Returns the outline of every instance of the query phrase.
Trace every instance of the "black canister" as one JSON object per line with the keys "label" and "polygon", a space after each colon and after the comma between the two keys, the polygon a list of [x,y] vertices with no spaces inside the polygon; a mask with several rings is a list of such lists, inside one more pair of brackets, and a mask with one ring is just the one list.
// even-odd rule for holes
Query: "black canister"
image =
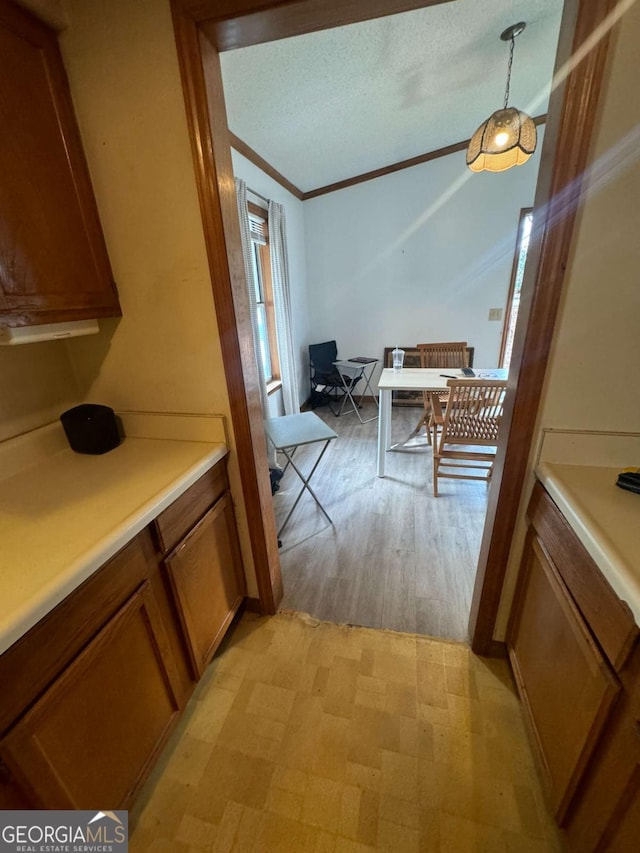
{"label": "black canister", "polygon": [[60,417],[64,430],[71,448],[78,453],[91,454],[96,455],[105,453],[119,445],[121,438],[118,421],[113,410],[107,406],[96,404],[81,404],[66,411]]}

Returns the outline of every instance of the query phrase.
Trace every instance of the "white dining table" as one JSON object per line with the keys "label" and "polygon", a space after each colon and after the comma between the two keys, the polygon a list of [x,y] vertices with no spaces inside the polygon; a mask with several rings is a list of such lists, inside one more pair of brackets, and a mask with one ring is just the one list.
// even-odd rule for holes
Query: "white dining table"
{"label": "white dining table", "polygon": [[[448,379],[453,378],[465,378],[461,370],[454,368],[404,368],[397,372],[390,368],[384,368],[378,382],[379,398],[379,413],[377,459],[377,477],[385,477],[385,460],[387,451],[399,449],[399,445],[391,446],[392,398],[393,391],[446,391]],[[473,368],[475,379],[496,379],[507,380],[508,370],[499,368]]]}

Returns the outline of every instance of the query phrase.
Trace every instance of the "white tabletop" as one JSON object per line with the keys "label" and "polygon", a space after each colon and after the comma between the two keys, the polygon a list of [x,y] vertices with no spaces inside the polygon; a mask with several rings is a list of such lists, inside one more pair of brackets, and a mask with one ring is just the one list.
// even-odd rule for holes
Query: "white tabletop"
{"label": "white tabletop", "polygon": [[354,359],[340,359],[332,363],[337,366],[342,366],[357,367],[364,368],[376,364],[380,360],[375,358],[370,358],[365,361],[361,361]]}
{"label": "white tabletop", "polygon": [[378,387],[380,391],[393,390],[431,390],[436,391],[446,389],[448,380],[452,378],[462,379],[466,378],[507,380],[508,370],[497,368],[473,368],[475,377],[465,377],[460,369],[452,368],[404,368],[397,372],[390,368],[384,368],[379,379]]}
{"label": "white tabletop", "polygon": [[505,369],[495,368],[473,368],[474,377],[465,377],[460,369],[454,368],[404,368],[397,372],[391,368],[384,368],[381,374],[378,385],[380,396],[380,417],[378,433],[377,462],[377,473],[379,477],[385,477],[385,453],[392,449],[391,438],[392,394],[393,390],[416,391],[438,391],[445,390],[450,379],[462,379],[466,378],[479,380],[490,379],[506,380],[509,372]]}
{"label": "white tabletop", "polygon": [[283,449],[325,440],[331,440],[337,438],[337,433],[326,424],[313,412],[304,412],[265,420],[265,430],[271,442],[276,449]]}

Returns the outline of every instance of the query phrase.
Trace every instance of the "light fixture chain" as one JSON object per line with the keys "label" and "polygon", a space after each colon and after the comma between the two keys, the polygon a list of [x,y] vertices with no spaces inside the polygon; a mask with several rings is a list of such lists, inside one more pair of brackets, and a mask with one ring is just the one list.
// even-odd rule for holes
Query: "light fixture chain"
{"label": "light fixture chain", "polygon": [[504,109],[506,109],[508,105],[509,94],[510,88],[510,80],[514,53],[515,39],[512,34],[508,66],[507,79],[505,91],[504,105]]}

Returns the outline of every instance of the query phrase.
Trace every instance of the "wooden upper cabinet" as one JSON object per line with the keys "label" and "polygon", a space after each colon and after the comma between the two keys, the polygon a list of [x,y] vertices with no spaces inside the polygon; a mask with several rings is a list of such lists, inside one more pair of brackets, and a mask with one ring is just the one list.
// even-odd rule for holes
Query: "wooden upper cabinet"
{"label": "wooden upper cabinet", "polygon": [[55,33],[28,13],[5,0],[0,0],[0,215],[0,326],[20,326],[110,316],[120,316],[121,312],[73,108],[69,88]]}

